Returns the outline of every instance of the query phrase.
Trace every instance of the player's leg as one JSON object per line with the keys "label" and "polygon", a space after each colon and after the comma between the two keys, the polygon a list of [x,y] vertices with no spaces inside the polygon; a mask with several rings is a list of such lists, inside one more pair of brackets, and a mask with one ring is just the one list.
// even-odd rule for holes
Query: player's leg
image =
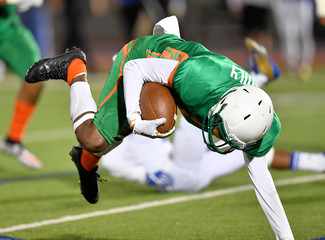
{"label": "player's leg", "polygon": [[32,83],[46,81],[50,79],[60,79],[66,81],[70,86],[70,112],[77,138],[80,143],[81,147],[73,147],[70,154],[78,170],[80,179],[80,185],[82,193],[88,202],[95,203],[99,200],[99,189],[97,180],[99,176],[97,173],[98,165],[101,156],[105,154],[120,144],[124,136],[128,135],[131,131],[125,115],[125,108],[123,86],[121,83],[123,66],[127,58],[137,57],[138,50],[142,53],[141,57],[145,57],[145,48],[142,52],[138,49],[131,54],[130,53],[135,41],[132,41],[123,48],[118,55],[114,63],[108,79],[102,91],[99,101],[98,107],[93,99],[87,79],[86,58],[85,53],[76,47],[56,57],[41,60],[33,65],[26,74],[25,81]]}
{"label": "player's leg", "polygon": [[299,7],[300,1],[281,1],[282,5],[278,12],[281,14],[280,18],[281,22],[278,22],[279,26],[277,26],[281,29],[281,44],[283,49],[282,51],[285,57],[287,72],[294,77],[297,73],[300,56],[301,49],[300,45],[299,32]]}
{"label": "player's leg", "polygon": [[[132,134],[125,139],[119,148],[115,149],[102,157],[102,167],[115,177],[120,177],[130,181],[136,181],[142,184],[147,184],[163,192],[190,191],[196,191],[196,186],[198,183],[197,175],[200,165],[200,158],[198,154],[192,155],[190,154],[199,147],[196,145],[191,145],[192,141],[186,137],[180,129],[174,137],[174,148],[171,144],[168,139],[150,139],[143,136]],[[207,147],[202,143],[203,152]],[[173,153],[173,158],[171,158],[172,149],[176,149]],[[179,145],[186,141],[188,145]],[[201,131],[198,129],[200,138]],[[188,150],[194,148],[192,152]]]}
{"label": "player's leg", "polygon": [[257,84],[260,88],[272,81],[276,79],[280,76],[280,71],[277,66],[271,58],[269,54],[265,48],[254,40],[250,38],[246,38],[245,41],[246,47],[248,51],[249,55],[249,62],[247,67],[253,79]]}
{"label": "player's leg", "polygon": [[81,147],[73,147],[70,154],[79,172],[80,184],[81,192],[89,203],[96,203],[99,198],[99,189],[97,180],[99,176],[97,173],[98,163],[101,157],[92,153],[100,153],[106,149],[109,145],[105,139],[97,129],[93,122],[94,117],[97,110],[97,106],[92,96],[89,85],[87,81],[86,56],[80,49],[74,48],[59,56],[52,58],[45,58],[36,63],[30,68],[25,77],[26,81],[31,83],[45,81],[51,79],[61,79],[68,82],[70,86],[70,113],[76,135]]}
{"label": "player's leg", "polygon": [[236,150],[226,155],[216,154],[211,151],[207,151],[202,157],[200,169],[198,177],[199,181],[198,190],[201,190],[205,188],[210,185],[213,180],[229,175],[239,170],[245,166],[245,164],[242,152],[238,150]]}
{"label": "player's leg", "polygon": [[202,130],[194,126],[187,122],[185,118],[181,116],[179,120],[179,124],[174,134],[173,145],[170,164],[170,172],[174,179],[174,184],[168,188],[168,191],[197,191],[202,189],[202,186],[207,186],[206,182],[206,178],[210,178],[209,183],[213,180],[211,175],[202,178],[200,173],[204,167],[203,157],[206,153],[210,152],[214,154],[214,155],[218,155],[208,149],[203,141],[202,136]]}
{"label": "player's leg", "polygon": [[92,121],[97,110],[97,106],[92,96],[87,80],[86,57],[83,51],[77,48],[74,48],[56,57],[43,59],[34,64],[29,70],[26,75],[25,80],[30,83],[36,83],[52,79],[58,79],[66,81],[70,86],[70,113],[74,126],[76,136],[82,147],[92,152],[101,152],[106,148],[108,144],[98,131]]}
{"label": "player's leg", "polygon": [[[23,83],[15,100],[14,109],[6,139],[0,143],[0,148],[3,152],[12,156],[19,160],[24,165],[27,167],[37,169],[42,167],[42,164],[39,159],[29,152],[22,144],[26,129],[36,107],[37,102],[41,93],[43,87],[43,83],[39,83],[35,85],[32,85],[28,83]],[[14,29],[12,34],[5,40],[1,40],[0,57],[6,64],[12,68],[15,73],[23,80],[27,70],[33,63],[39,59],[40,53],[35,41],[30,32],[18,24]]]}
{"label": "player's leg", "polygon": [[269,164],[270,168],[282,169],[286,169],[306,171],[324,172],[325,170],[325,153],[316,153],[296,151],[290,152],[275,150],[273,159],[270,159]]}
{"label": "player's leg", "polygon": [[[132,134],[125,138],[119,147],[102,156],[101,163],[101,167],[105,169],[112,176],[125,179],[129,181],[133,181],[142,184],[146,184],[146,172],[145,165],[144,161],[146,161],[144,151],[147,147],[144,145],[139,146],[139,142],[137,138],[139,135]],[[150,144],[149,139],[146,143]],[[132,151],[135,149],[137,151]]]}
{"label": "player's leg", "polygon": [[178,128],[176,130],[173,141],[174,145],[172,153],[172,160],[173,164],[170,164],[170,169],[172,176],[174,176],[174,185],[167,190],[171,191],[198,191],[205,188],[215,179],[232,173],[245,166],[242,152],[238,151],[225,155],[221,155],[211,151],[207,148],[202,139],[202,131],[189,123],[182,117],[179,122]]}
{"label": "player's leg", "polygon": [[172,146],[168,139],[151,139],[147,137],[135,134],[131,134],[126,137],[121,145],[102,157],[101,162],[101,166],[113,176],[125,179],[129,181],[134,181],[143,184],[149,184],[155,186],[162,182],[156,177],[155,173],[166,170],[165,166],[169,159]]}
{"label": "player's leg", "polygon": [[[82,193],[89,203],[96,203],[99,198],[99,188],[97,180],[100,175],[96,174],[101,156],[109,152],[121,143],[124,136],[128,135],[131,131],[125,115],[125,109],[123,87],[121,83],[121,67],[126,56],[127,52],[121,50],[116,58],[100,97],[98,108],[92,98],[89,86],[87,82],[85,65],[85,61],[81,61],[79,58],[72,60],[67,72],[67,82],[71,84],[70,92],[71,102],[71,118],[73,119],[76,136],[82,147],[73,147],[70,154],[79,172]],[[70,82],[69,76],[73,78]],[[79,60],[77,63],[73,61]]]}
{"label": "player's leg", "polygon": [[[75,130],[79,137],[85,137],[85,141],[91,141],[87,144],[93,144],[96,139],[96,136],[99,132],[108,145],[104,146],[104,149],[93,149],[93,151],[88,151],[94,154],[86,154],[95,160],[88,160],[88,164],[96,163],[94,156],[98,158],[107,153],[120,144],[125,136],[129,135],[132,132],[127,121],[124,98],[123,77],[123,66],[128,60],[136,58],[144,58],[146,55],[146,45],[150,38],[142,38],[130,42],[123,47],[116,57],[110,72],[99,99],[96,116],[89,126],[87,122],[80,128]],[[94,134],[95,139],[91,140],[88,136],[90,133]],[[86,166],[86,161],[82,161],[83,165]],[[93,129],[95,126],[96,130]]]}
{"label": "player's leg", "polygon": [[173,146],[172,157],[174,162],[181,166],[189,166],[194,165],[201,161],[202,155],[203,157],[204,152],[208,151],[208,150],[202,138],[202,131],[198,128],[194,126],[187,122],[185,118],[182,115],[179,120],[179,124],[175,132],[173,142]]}

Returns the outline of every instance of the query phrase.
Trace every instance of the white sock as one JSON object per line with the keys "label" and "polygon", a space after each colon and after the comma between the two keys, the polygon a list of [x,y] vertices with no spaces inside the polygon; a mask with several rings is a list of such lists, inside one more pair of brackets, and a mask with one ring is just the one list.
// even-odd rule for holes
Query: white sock
{"label": "white sock", "polygon": [[297,170],[302,170],[320,172],[324,172],[325,170],[325,153],[317,153],[297,152],[292,152],[291,154],[291,158],[290,169]]}
{"label": "white sock", "polygon": [[[86,82],[76,82],[71,85],[70,90],[70,115],[73,122],[74,122],[77,117],[86,112],[90,112],[95,113],[97,112],[97,106],[93,98],[91,93],[89,84]],[[74,129],[75,129],[85,121],[89,119],[93,119],[94,118],[94,114],[86,114],[74,124]]]}

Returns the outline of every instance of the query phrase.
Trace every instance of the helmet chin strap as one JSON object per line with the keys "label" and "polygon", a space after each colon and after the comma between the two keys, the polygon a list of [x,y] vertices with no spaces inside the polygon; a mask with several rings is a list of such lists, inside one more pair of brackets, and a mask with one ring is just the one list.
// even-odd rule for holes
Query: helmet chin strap
{"label": "helmet chin strap", "polygon": [[229,153],[235,150],[235,148],[231,147],[228,143],[224,142],[224,143],[218,145],[212,144],[210,145],[212,145],[212,149],[208,147],[211,150],[217,152],[221,154],[225,154],[224,155]]}

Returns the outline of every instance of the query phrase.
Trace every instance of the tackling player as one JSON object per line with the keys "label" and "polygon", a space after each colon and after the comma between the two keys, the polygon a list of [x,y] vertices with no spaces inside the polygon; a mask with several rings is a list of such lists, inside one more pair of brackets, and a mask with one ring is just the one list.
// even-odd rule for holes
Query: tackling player
{"label": "tackling player", "polygon": [[[87,79],[86,56],[80,49],[75,48],[59,56],[39,61],[27,72],[25,79],[29,83],[45,81],[51,79],[64,79],[70,86],[70,112],[77,138],[81,146],[73,147],[70,153],[79,173],[81,190],[87,201],[95,204],[99,198],[98,176],[97,171],[100,157],[108,152],[121,143],[122,139],[132,132],[152,137],[166,137],[173,132],[162,134],[156,131],[157,126],[164,124],[167,119],[142,120],[139,104],[139,98],[142,86],[145,81],[157,82],[173,89],[178,106],[187,120],[209,134],[205,141],[208,148],[221,154],[226,154],[236,149],[241,150],[259,202],[267,217],[277,239],[293,239],[293,235],[266,163],[262,157],[269,152],[278,136],[281,128],[279,119],[273,110],[273,105],[271,100],[265,92],[256,86],[249,74],[241,67],[224,56],[211,52],[199,43],[188,42],[180,38],[179,32],[172,31],[165,35],[167,29],[162,26],[166,23],[171,26],[173,30],[179,30],[176,17],[170,17],[157,24],[154,30],[155,34],[165,34],[138,38],[125,45],[118,55],[113,65],[103,90],[97,106],[92,97]],[[225,141],[224,145],[215,145],[213,135]]]}
{"label": "tackling player", "polygon": [[[209,186],[212,181],[235,172],[245,166],[243,155],[238,149],[226,155],[215,154],[207,149],[201,138],[201,133],[199,129],[188,123],[182,116],[178,121],[178,125],[175,131],[172,143],[167,139],[149,139],[143,136],[132,134],[123,140],[121,145],[102,157],[101,162],[101,166],[113,176],[140,183],[149,185],[162,192],[193,192],[200,191]],[[312,153],[296,151],[290,152],[280,151],[272,149],[263,157],[267,162],[269,167],[277,169],[288,169],[296,171],[306,171],[325,172],[325,153]]]}

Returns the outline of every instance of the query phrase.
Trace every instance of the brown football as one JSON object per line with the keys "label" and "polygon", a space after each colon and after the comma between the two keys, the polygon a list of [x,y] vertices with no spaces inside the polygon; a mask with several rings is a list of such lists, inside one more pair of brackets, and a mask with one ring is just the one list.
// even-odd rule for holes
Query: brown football
{"label": "brown football", "polygon": [[175,126],[177,114],[177,109],[174,98],[173,98],[169,88],[158,83],[149,82],[144,84],[140,96],[140,107],[142,114],[142,120],[152,120],[164,117],[166,119],[166,123],[158,127],[157,130],[161,133],[165,133],[171,130]]}

